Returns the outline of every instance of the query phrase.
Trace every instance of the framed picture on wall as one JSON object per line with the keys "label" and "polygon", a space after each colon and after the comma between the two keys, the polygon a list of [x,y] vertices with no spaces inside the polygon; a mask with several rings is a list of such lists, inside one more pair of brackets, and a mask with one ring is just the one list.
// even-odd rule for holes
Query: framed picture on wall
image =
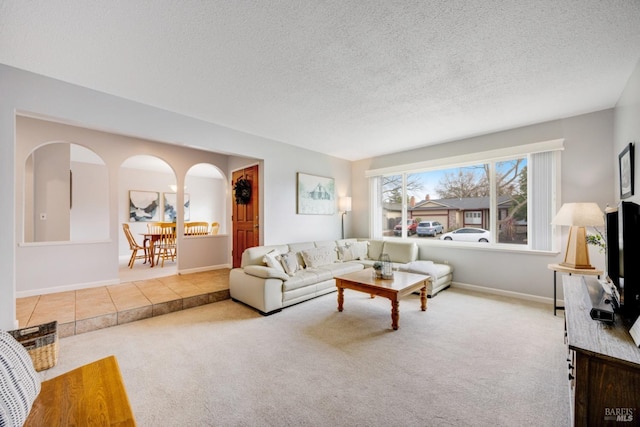
{"label": "framed picture on wall", "polygon": [[[164,222],[176,222],[177,216],[177,200],[176,193],[163,193],[164,203]],[[184,221],[190,221],[190,197],[188,193],[184,193]]]}
{"label": "framed picture on wall", "polygon": [[629,143],[625,149],[619,154],[619,171],[620,193],[620,198],[623,199],[634,195],[634,143]]}
{"label": "framed picture on wall", "polygon": [[129,193],[130,204],[129,209],[129,222],[144,222],[159,221],[159,192],[146,191],[130,190]]}
{"label": "framed picture on wall", "polygon": [[297,214],[307,214],[328,215],[335,214],[336,208],[334,179],[302,173],[297,173]]}

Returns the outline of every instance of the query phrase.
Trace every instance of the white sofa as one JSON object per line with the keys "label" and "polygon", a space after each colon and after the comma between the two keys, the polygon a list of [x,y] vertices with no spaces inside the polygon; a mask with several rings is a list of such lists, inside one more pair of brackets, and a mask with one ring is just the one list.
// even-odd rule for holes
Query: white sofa
{"label": "white sofa", "polygon": [[345,239],[334,241],[321,241],[252,247],[244,251],[242,255],[241,267],[232,269],[229,280],[230,296],[235,301],[239,301],[256,309],[265,316],[279,311],[283,308],[336,290],[334,277],[372,266],[382,253],[388,254],[396,270],[429,274],[432,278],[428,291],[429,297],[451,285],[453,269],[450,265],[434,263],[429,260],[418,260],[418,248],[416,243],[384,240]]}
{"label": "white sofa", "polygon": [[391,240],[367,240],[368,244],[368,250],[367,259],[357,261],[367,267],[372,266],[382,253],[388,254],[393,264],[393,268],[402,271],[406,271],[426,274],[430,275],[432,279],[427,291],[428,297],[432,297],[442,290],[450,286],[452,282],[453,274],[453,268],[450,264],[437,263],[428,259],[420,259],[419,256],[420,251],[416,243],[412,242]]}

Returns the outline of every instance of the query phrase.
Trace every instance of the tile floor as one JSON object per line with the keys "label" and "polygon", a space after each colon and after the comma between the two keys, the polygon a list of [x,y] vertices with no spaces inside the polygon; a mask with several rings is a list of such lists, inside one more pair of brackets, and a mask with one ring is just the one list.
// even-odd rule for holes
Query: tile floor
{"label": "tile floor", "polygon": [[20,328],[37,325],[57,320],[59,337],[63,337],[126,323],[218,301],[229,298],[228,269],[224,269],[181,275],[176,274],[176,267],[152,268],[138,262],[131,271],[126,267],[127,259],[120,271],[120,284],[93,288],[21,298],[17,298],[16,309]]}

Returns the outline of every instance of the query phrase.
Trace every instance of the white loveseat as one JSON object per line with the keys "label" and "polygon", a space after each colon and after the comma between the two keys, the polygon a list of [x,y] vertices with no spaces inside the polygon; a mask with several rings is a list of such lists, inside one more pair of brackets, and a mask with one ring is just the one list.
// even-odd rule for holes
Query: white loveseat
{"label": "white loveseat", "polygon": [[241,267],[232,269],[229,277],[230,296],[235,301],[239,301],[256,309],[264,315],[275,313],[286,307],[336,290],[334,277],[372,266],[382,253],[388,254],[396,270],[429,274],[432,278],[428,291],[430,297],[451,284],[453,270],[450,265],[435,263],[429,260],[418,260],[418,248],[415,242],[407,242],[379,240],[344,239],[335,241],[321,241],[252,247],[244,251],[242,256]]}

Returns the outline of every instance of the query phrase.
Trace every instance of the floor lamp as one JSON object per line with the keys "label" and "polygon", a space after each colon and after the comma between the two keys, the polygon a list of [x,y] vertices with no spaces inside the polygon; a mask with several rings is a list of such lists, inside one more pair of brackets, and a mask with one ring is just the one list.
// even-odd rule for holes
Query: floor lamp
{"label": "floor lamp", "polygon": [[342,218],[342,239],[346,238],[345,237],[344,228],[344,218],[348,211],[349,213],[352,209],[351,204],[352,200],[351,197],[340,197],[339,200],[339,211],[341,212]]}
{"label": "floor lamp", "polygon": [[586,236],[586,226],[604,226],[604,215],[596,203],[565,203],[558,212],[551,223],[552,225],[569,226],[571,227],[569,234],[564,261],[559,265],[575,269],[595,269],[590,264]]}

